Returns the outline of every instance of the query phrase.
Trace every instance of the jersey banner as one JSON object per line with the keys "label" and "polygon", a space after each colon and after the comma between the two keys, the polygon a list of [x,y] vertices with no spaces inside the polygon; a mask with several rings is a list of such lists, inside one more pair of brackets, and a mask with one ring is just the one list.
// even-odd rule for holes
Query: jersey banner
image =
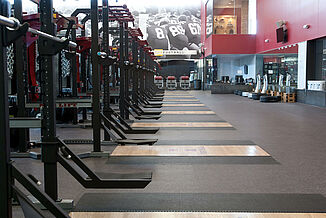
{"label": "jersey banner", "polygon": [[160,59],[195,59],[200,58],[201,36],[201,32],[200,1],[194,1],[195,3],[189,3],[189,0],[188,3],[183,5],[177,5],[174,7],[171,5],[163,6],[159,8],[154,4],[149,5],[142,8],[139,5],[134,8],[132,3],[130,6],[131,11],[135,18],[135,25],[141,29],[144,35],[143,39],[147,40],[149,44],[154,50],[155,55]]}
{"label": "jersey banner", "polygon": [[[135,19],[134,26],[130,23],[128,27],[139,27],[144,35],[143,39],[147,40],[150,46],[154,49],[163,50],[159,55],[158,58],[163,59],[196,59],[200,57],[201,37],[201,0],[175,0],[177,1],[169,0],[136,0],[109,0],[109,6],[120,5],[126,4]],[[60,13],[67,17],[68,17],[78,8],[90,8],[90,0],[84,0],[74,1],[66,0],[53,0],[54,8]],[[29,13],[37,13],[37,9],[36,4],[29,1],[24,1],[23,10]],[[91,36],[91,22],[89,21],[85,23],[85,28],[86,36]],[[110,36],[110,46],[116,42],[115,38],[119,36],[114,34]],[[84,19],[86,14],[78,14],[78,20],[80,21]],[[109,27],[118,27],[117,23],[111,22]],[[99,6],[100,8],[102,0],[98,0]],[[99,27],[102,28],[102,22],[99,22]],[[80,29],[78,29],[76,34],[80,34]]]}

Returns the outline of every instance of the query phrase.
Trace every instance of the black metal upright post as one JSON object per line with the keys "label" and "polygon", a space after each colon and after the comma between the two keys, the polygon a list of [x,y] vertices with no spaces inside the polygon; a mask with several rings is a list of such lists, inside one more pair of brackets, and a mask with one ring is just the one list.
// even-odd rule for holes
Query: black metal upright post
{"label": "black metal upright post", "polygon": [[100,101],[100,74],[97,51],[99,51],[98,36],[98,16],[99,18],[98,11],[98,4],[97,0],[91,0],[91,20],[92,40],[91,47],[92,69],[92,83],[93,87],[92,98],[92,102],[93,114],[92,118],[93,134],[93,152],[101,152],[101,132]]}
{"label": "black metal upright post", "polygon": [[[77,88],[78,90],[77,83],[77,58],[76,51],[74,51],[72,55],[72,56],[71,60],[70,58],[71,64],[72,87],[72,97],[77,98]],[[73,108],[73,124],[77,124],[78,120],[78,110],[77,108]],[[74,28],[72,28],[71,33],[71,41],[76,42],[76,29]]]}
{"label": "black metal upright post", "polygon": [[156,62],[155,64],[154,60],[152,60],[152,70],[154,71],[151,78],[151,84],[154,88],[155,87],[154,78],[156,71]]}
{"label": "black metal upright post", "polygon": [[152,89],[154,84],[154,71],[153,73],[154,69],[154,62],[150,57],[150,68],[151,72],[149,74],[149,83],[150,89]]}
{"label": "black metal upright post", "polygon": [[[58,77],[57,79],[58,83],[59,91],[58,95],[61,97],[63,97],[63,78],[62,67],[60,63],[58,66]],[[61,63],[62,63],[62,56],[60,52],[58,59],[58,62]]]}
{"label": "black metal upright post", "polygon": [[149,66],[149,58],[147,54],[145,54],[145,69],[146,67],[145,72],[145,90],[148,90],[148,88],[149,82],[148,84],[149,72],[148,70]]}
{"label": "black metal upright post", "polygon": [[[145,83],[144,78],[145,80],[145,71],[146,70],[142,69],[141,69],[141,71],[139,75],[140,81],[140,92],[143,96],[144,91],[144,87]],[[140,63],[141,67],[143,68],[145,67],[144,62],[144,51],[142,48],[140,51]]]}
{"label": "black metal upright post", "polygon": [[203,74],[202,83],[202,90],[205,90],[205,85],[207,81],[207,61],[205,55],[203,58],[203,72],[202,76]]}
{"label": "black metal upright post", "polygon": [[125,114],[125,97],[125,70],[124,61],[125,61],[124,36],[124,26],[123,22],[120,22],[120,50],[119,48],[120,54],[120,99],[119,104],[120,114],[123,119],[126,119]]}
{"label": "black metal upright post", "polygon": [[[25,117],[26,115],[25,100],[25,86],[26,88],[25,79],[25,70],[26,70],[25,66],[24,57],[26,57],[23,37],[21,37],[21,38],[15,41],[15,71],[17,75],[17,105],[18,109],[17,114],[18,117]],[[28,133],[28,129],[19,129],[17,138],[18,140],[18,147],[19,152],[26,152],[27,150]],[[19,20],[22,24],[23,20],[22,3],[22,0],[15,0],[14,5],[15,11],[15,18]]]}
{"label": "black metal upright post", "polygon": [[111,75],[112,87],[115,88],[116,86],[116,84],[117,80],[116,82],[118,67],[117,62],[115,65],[114,63],[111,67],[111,73],[112,71]]}
{"label": "black metal upright post", "polygon": [[[81,89],[81,93],[86,93],[87,91],[87,65],[87,56],[86,51],[83,51],[81,54],[81,75],[80,73],[81,79],[81,85],[82,83]],[[87,120],[87,108],[82,108],[82,118],[83,120]]]}
{"label": "black metal upright post", "polygon": [[[10,181],[11,181],[10,162],[10,147],[9,124],[8,96],[8,76],[7,67],[6,50],[4,36],[5,26],[0,25],[0,84],[0,105],[1,103],[0,112],[0,175],[0,209],[2,217],[7,217],[12,218],[11,192]],[[0,14],[7,17],[6,9],[5,5],[6,1],[0,0]]]}
{"label": "black metal upright post", "polygon": [[[124,53],[124,58],[126,62],[127,60],[129,64],[129,39],[128,26],[128,22],[125,22],[125,30],[124,35],[125,33],[124,40],[124,48],[125,52]],[[126,66],[123,72],[125,74],[124,77],[125,81],[124,84],[124,88],[125,96],[129,97],[129,81],[130,83],[129,68],[127,67]],[[125,110],[124,119],[129,119],[129,111],[127,110]]]}
{"label": "black metal upright post", "polygon": [[138,79],[139,75],[138,73],[139,69],[135,67],[138,65],[138,45],[136,41],[136,39],[134,39],[132,43],[132,47],[133,63],[134,64],[135,68],[133,68],[132,81],[133,85],[132,86],[132,98],[134,102],[138,105],[138,82],[139,84]]}
{"label": "black metal upright post", "polygon": [[[86,93],[87,91],[87,67],[88,69],[87,62],[87,51],[83,51],[81,54],[81,71],[80,75],[82,84],[81,91],[82,93]],[[87,108],[82,108],[83,120],[87,120]],[[86,33],[85,34],[85,29],[84,27],[81,31],[81,36],[84,37],[85,37]],[[81,23],[81,24],[85,24],[84,18]],[[90,15],[86,15],[87,18]],[[87,19],[88,21],[88,18]]]}
{"label": "black metal upright post", "polygon": [[[54,70],[54,56],[43,54],[43,52],[48,50],[49,40],[41,37],[39,39],[40,65],[40,69],[42,77],[42,97],[44,105],[42,109],[42,126],[41,130],[42,138],[42,160],[44,163],[44,176],[45,192],[54,200],[58,200],[57,164],[57,155],[58,149],[56,135],[56,105],[55,101],[56,97],[56,87],[55,82],[56,80]],[[39,6],[41,26],[41,31],[42,31],[51,35],[55,35],[55,28],[53,22],[53,4],[52,0],[40,0]]]}
{"label": "black metal upright post", "polygon": [[[108,0],[103,0],[102,3],[103,8],[102,9],[103,30],[103,37],[102,46],[103,51],[109,54],[110,49],[109,48],[109,23],[108,18],[109,20]],[[103,66],[104,87],[104,91],[103,104],[104,104],[103,108],[103,112],[106,117],[110,117],[110,73],[108,64]],[[105,142],[110,140],[110,136],[105,130],[104,134],[104,138]]]}

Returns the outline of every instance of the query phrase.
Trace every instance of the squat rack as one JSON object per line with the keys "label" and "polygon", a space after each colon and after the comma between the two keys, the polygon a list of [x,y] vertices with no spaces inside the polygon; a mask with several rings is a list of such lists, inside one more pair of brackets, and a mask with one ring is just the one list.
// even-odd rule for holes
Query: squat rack
{"label": "squat rack", "polygon": [[[11,187],[16,190],[11,181],[15,178],[26,188],[46,207],[57,217],[68,217],[53,201],[58,201],[57,172],[57,161],[79,182],[86,188],[144,188],[151,180],[151,178],[129,179],[109,179],[105,180],[101,179],[90,169],[66,146],[64,142],[56,137],[55,122],[55,90],[53,66],[53,55],[59,52],[63,48],[76,46],[67,39],[63,40],[55,36],[52,19],[53,19],[52,0],[39,0],[40,15],[42,26],[41,31],[33,32],[39,35],[40,44],[39,49],[41,57],[42,86],[43,104],[42,113],[43,117],[42,122],[42,160],[44,164],[44,177],[45,193],[38,189],[31,179],[28,179],[22,172],[18,170],[10,160],[9,135],[8,129],[9,125],[7,80],[8,74],[7,74],[4,49],[9,43],[14,41],[19,37],[30,31],[27,24],[20,25],[18,22],[7,18],[9,16],[8,9],[8,2],[4,0],[0,0],[0,10],[1,14],[0,19],[0,35],[1,65],[0,84],[2,84],[0,91],[0,102],[4,105],[0,109],[2,118],[0,122],[0,141],[2,145],[0,155],[0,169],[4,176],[0,178],[0,189],[2,194],[0,198],[0,209],[6,213],[7,217],[11,217]],[[67,159],[73,161],[88,177],[85,178]],[[95,18],[97,13],[97,1],[91,1],[91,7],[96,11]],[[16,29],[10,32],[5,27],[10,27]]]}

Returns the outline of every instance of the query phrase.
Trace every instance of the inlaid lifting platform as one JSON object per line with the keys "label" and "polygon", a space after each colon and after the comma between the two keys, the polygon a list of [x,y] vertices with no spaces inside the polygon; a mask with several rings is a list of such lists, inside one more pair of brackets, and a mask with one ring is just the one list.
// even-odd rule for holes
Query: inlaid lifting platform
{"label": "inlaid lifting platform", "polygon": [[166,98],[162,101],[165,102],[199,102],[199,100],[197,99],[182,99],[170,98]]}
{"label": "inlaid lifting platform", "polygon": [[161,106],[166,107],[205,107],[205,104],[167,104],[165,103]]}
{"label": "inlaid lifting platform", "polygon": [[176,156],[174,157],[195,156],[207,157],[211,156],[215,157],[234,156],[270,156],[268,153],[258,146],[230,145],[225,146],[221,145],[217,146],[194,145],[172,146],[165,145],[163,146],[117,146],[110,156],[154,156],[159,157],[163,156],[168,157]]}
{"label": "inlaid lifting platform", "polygon": [[133,127],[152,127],[171,128],[232,128],[233,126],[227,122],[154,122],[136,122],[131,125]]}
{"label": "inlaid lifting platform", "polygon": [[326,213],[225,213],[203,212],[73,212],[69,215],[73,218],[133,218],[154,218],[152,217],[159,218],[326,218]]}
{"label": "inlaid lifting platform", "polygon": [[164,95],[164,99],[173,98],[196,98],[194,96],[188,95]]}
{"label": "inlaid lifting platform", "polygon": [[214,115],[215,113],[216,112],[210,111],[162,111],[161,115]]}

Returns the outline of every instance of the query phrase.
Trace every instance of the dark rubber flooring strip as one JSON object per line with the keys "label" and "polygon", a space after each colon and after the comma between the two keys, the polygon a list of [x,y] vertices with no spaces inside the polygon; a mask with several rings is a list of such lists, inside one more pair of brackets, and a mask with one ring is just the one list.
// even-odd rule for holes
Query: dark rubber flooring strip
{"label": "dark rubber flooring strip", "polygon": [[123,171],[125,172],[114,173],[100,172],[96,172],[97,175],[102,179],[150,179],[152,178],[152,174],[150,171],[144,172],[128,172],[128,170]]}
{"label": "dark rubber flooring strip", "polygon": [[159,111],[210,111],[210,109],[203,107],[170,107],[167,109],[156,109]]}
{"label": "dark rubber flooring strip", "polygon": [[206,106],[196,107],[192,107],[188,106],[190,107],[163,107],[159,110],[164,111],[205,111],[209,110]]}
{"label": "dark rubber flooring strip", "polygon": [[160,140],[154,145],[212,145],[216,146],[221,145],[256,145],[255,143],[249,140]]}
{"label": "dark rubber flooring strip", "polygon": [[262,212],[307,213],[326,212],[326,199],[323,195],[317,194],[252,194],[196,193],[85,193],[76,206],[75,211],[85,211],[94,212],[98,211],[107,212],[146,212],[153,211],[162,212],[166,211],[179,212],[187,211],[192,212],[198,211],[199,212]]}
{"label": "dark rubber flooring strip", "polygon": [[160,127],[160,131],[165,130],[179,130],[183,131],[192,130],[199,130],[197,131],[202,130],[237,130],[233,127],[186,127],[188,128],[180,127]]}
{"label": "dark rubber flooring strip", "polygon": [[129,165],[135,165],[144,167],[156,164],[157,165],[190,165],[192,164],[197,165],[204,164],[202,165],[213,164],[224,164],[222,165],[231,164],[244,164],[248,165],[252,164],[257,165],[267,165],[280,164],[276,160],[269,156],[264,157],[260,156],[252,157],[235,157],[231,156],[223,157],[124,157],[116,157],[110,156],[106,163],[110,165],[110,164]]}

